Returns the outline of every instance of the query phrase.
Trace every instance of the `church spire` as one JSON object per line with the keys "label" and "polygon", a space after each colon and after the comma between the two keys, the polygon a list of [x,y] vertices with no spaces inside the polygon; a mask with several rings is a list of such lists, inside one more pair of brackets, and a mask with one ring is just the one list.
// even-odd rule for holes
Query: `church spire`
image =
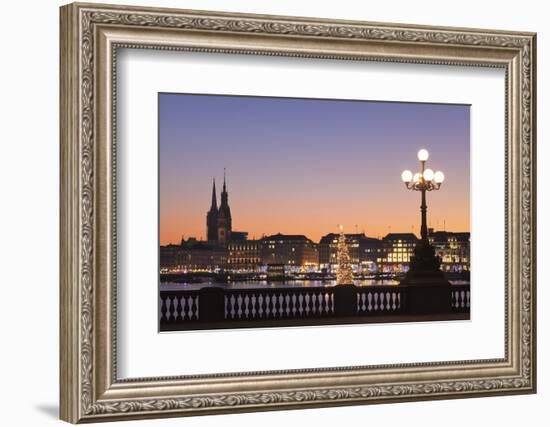
{"label": "church spire", "polygon": [[206,217],[207,233],[206,233],[208,241],[214,241],[214,242],[218,240],[218,211],[216,191],[215,178],[213,178],[212,195],[212,200],[210,209],[207,213]]}
{"label": "church spire", "polygon": [[230,210],[228,202],[228,195],[226,185],[226,171],[224,167],[224,178],[222,191],[221,196],[220,211],[224,214],[229,217],[230,215]]}
{"label": "church spire", "polygon": [[217,200],[215,182],[215,178],[213,178],[212,197],[211,207],[211,211],[217,210]]}
{"label": "church spire", "polygon": [[218,244],[224,244],[230,240],[231,238],[232,225],[231,212],[228,201],[228,196],[226,182],[226,172],[224,167],[224,179],[223,186],[221,194],[221,199],[220,206],[218,212]]}

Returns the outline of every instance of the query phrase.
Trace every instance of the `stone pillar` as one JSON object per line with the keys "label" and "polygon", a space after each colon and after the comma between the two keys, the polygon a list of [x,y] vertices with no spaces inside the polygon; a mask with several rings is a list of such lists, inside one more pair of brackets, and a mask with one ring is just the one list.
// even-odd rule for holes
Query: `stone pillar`
{"label": "stone pillar", "polygon": [[199,295],[199,322],[220,322],[225,320],[225,310],[224,289],[219,287],[205,287],[200,290]]}
{"label": "stone pillar", "polygon": [[357,290],[355,285],[349,284],[343,285],[336,285],[334,288],[334,313],[336,317],[344,317],[355,316],[357,312]]}

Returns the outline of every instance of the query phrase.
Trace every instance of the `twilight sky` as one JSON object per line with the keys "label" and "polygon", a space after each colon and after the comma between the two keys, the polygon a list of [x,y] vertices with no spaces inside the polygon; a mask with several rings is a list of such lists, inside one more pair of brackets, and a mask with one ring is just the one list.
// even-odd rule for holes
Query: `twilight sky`
{"label": "twilight sky", "polygon": [[204,239],[206,235],[206,213],[210,207],[212,178],[216,179],[219,200],[225,166],[227,170],[227,184],[234,231],[249,231],[249,239],[280,232],[284,234],[304,234],[316,242],[325,234],[337,231],[337,224],[343,224],[346,232],[365,232],[368,236],[381,237],[390,232],[413,232],[419,235],[420,221],[420,193],[406,189],[399,176],[405,168],[416,172],[420,167],[415,153],[422,147],[431,152],[427,167],[444,172],[446,178],[441,190],[427,194],[429,226],[450,231],[470,231],[469,198],[470,161],[469,157],[470,107],[465,105],[407,103],[174,94],[159,94],[160,194],[160,244],[176,243],[184,236]]}

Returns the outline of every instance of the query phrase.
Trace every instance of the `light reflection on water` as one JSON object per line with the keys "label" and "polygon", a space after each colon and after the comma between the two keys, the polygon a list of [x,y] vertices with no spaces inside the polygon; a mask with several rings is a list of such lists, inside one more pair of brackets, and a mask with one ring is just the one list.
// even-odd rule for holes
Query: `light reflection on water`
{"label": "light reflection on water", "polygon": [[[207,282],[199,283],[187,283],[165,282],[161,283],[160,290],[197,290],[204,287],[215,286],[223,288],[234,289],[259,288],[281,288],[304,287],[328,287],[336,285],[336,280],[299,280],[273,281],[261,280],[259,281],[220,283]],[[354,285],[359,286],[392,285],[396,285],[400,282],[393,280],[354,280]]]}

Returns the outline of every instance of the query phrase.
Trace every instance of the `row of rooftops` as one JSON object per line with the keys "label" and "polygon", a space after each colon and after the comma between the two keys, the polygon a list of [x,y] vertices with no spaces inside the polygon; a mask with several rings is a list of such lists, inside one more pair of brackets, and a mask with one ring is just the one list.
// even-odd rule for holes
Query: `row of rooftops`
{"label": "row of rooftops", "polygon": [[[412,233],[389,233],[381,239],[369,237],[362,233],[355,233],[351,234],[345,234],[346,238],[353,241],[358,241],[366,243],[371,242],[389,242],[399,240],[406,242],[416,242],[418,239],[416,235]],[[452,238],[456,239],[457,242],[468,242],[470,238],[470,232],[464,232],[433,231],[429,233],[429,238],[435,242],[445,242]],[[273,235],[265,236],[255,241],[269,242],[267,241],[288,242],[302,242],[315,243],[305,235],[297,234],[286,234],[278,233]],[[192,248],[214,248],[220,246],[216,243],[190,238],[181,242],[180,245],[169,244],[168,247],[184,246]],[[339,237],[339,233],[329,233],[320,239],[319,244],[331,244]],[[256,240],[246,240],[247,232],[234,232],[237,238],[229,241],[244,242],[253,242]]]}

